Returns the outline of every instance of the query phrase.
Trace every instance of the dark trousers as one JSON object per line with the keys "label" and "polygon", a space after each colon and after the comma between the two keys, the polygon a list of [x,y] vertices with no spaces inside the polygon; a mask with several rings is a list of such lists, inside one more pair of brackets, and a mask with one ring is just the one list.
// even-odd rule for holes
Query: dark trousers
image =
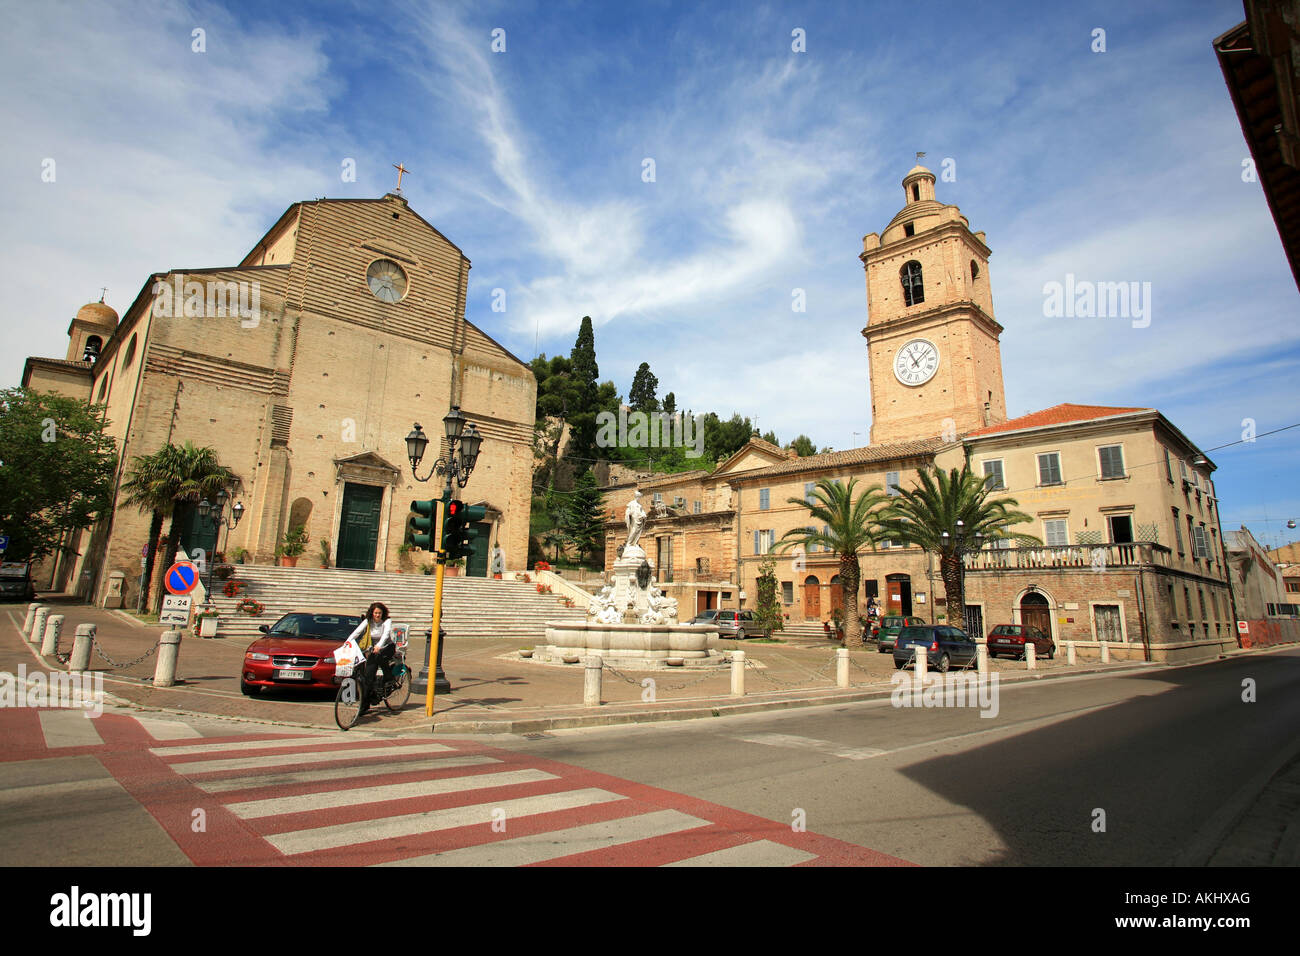
{"label": "dark trousers", "polygon": [[392,677],[392,670],[391,663],[395,654],[395,646],[391,643],[378,651],[367,654],[365,665],[364,679],[366,688],[375,688],[375,680],[376,672],[382,665],[383,671],[383,678],[386,683]]}

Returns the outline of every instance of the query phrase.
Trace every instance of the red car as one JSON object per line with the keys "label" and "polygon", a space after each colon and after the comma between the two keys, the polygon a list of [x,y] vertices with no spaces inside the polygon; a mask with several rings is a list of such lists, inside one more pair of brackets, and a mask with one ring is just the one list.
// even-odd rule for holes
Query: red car
{"label": "red car", "polygon": [[333,653],[364,620],[358,615],[294,612],[285,615],[272,626],[262,625],[259,629],[266,635],[253,642],[245,651],[240,686],[244,695],[255,696],[264,688],[307,688],[333,691],[337,686]]}
{"label": "red car", "polygon": [[1018,658],[1024,658],[1025,652],[1026,641],[1034,643],[1036,655],[1052,659],[1055,651],[1055,646],[1051,637],[1033,626],[1007,624],[996,626],[990,633],[987,644],[989,656],[1009,655]]}

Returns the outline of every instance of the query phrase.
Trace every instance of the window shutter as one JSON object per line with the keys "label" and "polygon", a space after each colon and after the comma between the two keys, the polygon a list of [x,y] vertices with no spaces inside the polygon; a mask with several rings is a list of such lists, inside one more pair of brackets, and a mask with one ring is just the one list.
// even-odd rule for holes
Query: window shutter
{"label": "window shutter", "polygon": [[896,471],[887,472],[886,486],[888,495],[894,496],[899,494],[899,480],[900,472]]}
{"label": "window shutter", "polygon": [[758,530],[753,531],[754,536],[753,540],[754,550],[754,554],[756,555],[760,554],[760,531]]}

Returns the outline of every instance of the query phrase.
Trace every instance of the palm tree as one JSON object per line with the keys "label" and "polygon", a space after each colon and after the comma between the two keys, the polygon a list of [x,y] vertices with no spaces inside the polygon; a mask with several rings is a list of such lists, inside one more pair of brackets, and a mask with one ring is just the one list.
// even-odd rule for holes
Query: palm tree
{"label": "palm tree", "polygon": [[948,473],[937,468],[918,471],[918,487],[900,490],[882,516],[881,525],[882,537],[917,546],[937,555],[947,601],[949,623],[965,619],[963,554],[997,540],[1011,540],[1032,544],[1041,543],[1035,536],[1009,531],[1012,526],[1033,520],[1031,516],[1017,510],[1018,502],[1007,496],[991,497],[992,489],[986,478],[974,475],[967,461],[960,470],[954,466]]}
{"label": "palm tree", "polygon": [[863,646],[863,634],[857,608],[857,592],[860,581],[859,551],[871,546],[881,539],[878,517],[887,497],[878,485],[870,486],[855,498],[856,479],[850,479],[847,486],[825,477],[817,482],[810,499],[789,497],[788,503],[807,508],[810,518],[826,528],[820,532],[814,527],[797,528],[785,533],[775,546],[778,551],[801,545],[807,552],[817,545],[838,554],[840,583],[843,595],[843,609],[846,620],[845,645],[850,648]]}
{"label": "palm tree", "polygon": [[[127,493],[126,503],[153,512],[144,588],[147,596],[155,566],[154,549],[165,516],[171,519],[163,567],[168,567],[174,561],[182,529],[178,518],[190,512],[179,505],[196,502],[203,498],[213,498],[222,488],[232,491],[241,485],[241,479],[225,466],[219,463],[215,449],[208,447],[198,448],[188,441],[179,447],[170,443],[151,455],[134,457],[132,474],[122,486]],[[155,609],[161,606],[161,594],[154,600]]]}

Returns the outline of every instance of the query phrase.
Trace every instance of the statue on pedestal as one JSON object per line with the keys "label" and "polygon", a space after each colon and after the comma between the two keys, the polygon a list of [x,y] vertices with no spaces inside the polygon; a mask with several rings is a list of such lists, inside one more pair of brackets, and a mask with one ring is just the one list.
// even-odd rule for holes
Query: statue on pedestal
{"label": "statue on pedestal", "polygon": [[639,500],[643,494],[638,490],[634,491],[633,497],[629,502],[625,511],[625,519],[628,531],[628,536],[625,546],[625,550],[634,547],[639,547],[638,542],[645,525],[647,515]]}

